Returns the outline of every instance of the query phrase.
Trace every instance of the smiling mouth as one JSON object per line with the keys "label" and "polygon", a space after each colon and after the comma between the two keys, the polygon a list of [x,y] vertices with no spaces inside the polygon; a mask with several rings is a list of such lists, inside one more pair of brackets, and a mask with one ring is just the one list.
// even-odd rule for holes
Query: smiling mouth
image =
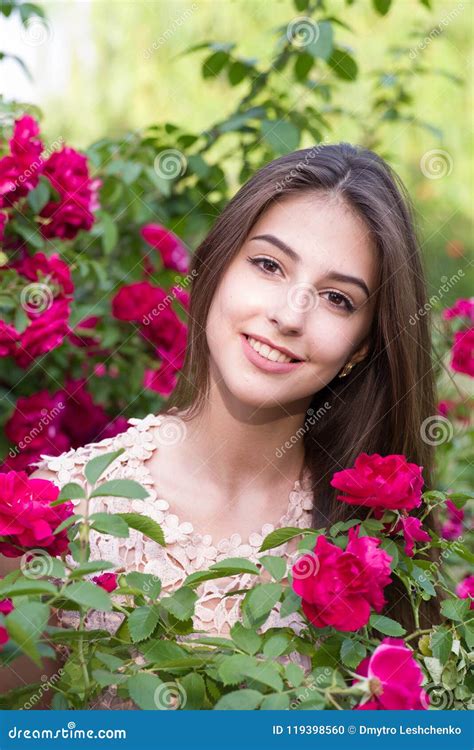
{"label": "smiling mouth", "polygon": [[[303,360],[295,358],[291,358],[287,357],[286,362],[289,363],[298,363],[303,361]],[[279,361],[277,360],[271,360],[267,357],[266,356],[261,354],[258,350],[253,347],[252,347],[257,354],[260,354],[260,356],[268,361]],[[247,341],[250,345],[250,338],[247,334],[243,334]],[[273,348],[274,351],[280,351],[279,349]],[[281,352],[285,357],[284,352]]]}

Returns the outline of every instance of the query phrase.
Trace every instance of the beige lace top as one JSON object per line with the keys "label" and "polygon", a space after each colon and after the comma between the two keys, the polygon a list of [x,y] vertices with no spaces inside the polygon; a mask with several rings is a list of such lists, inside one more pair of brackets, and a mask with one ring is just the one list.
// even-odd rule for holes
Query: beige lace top
{"label": "beige lace top", "polygon": [[[130,427],[119,435],[66,452],[56,457],[42,455],[36,466],[55,475],[54,480],[60,487],[69,482],[85,483],[84,466],[93,457],[123,448],[124,452],[109,466],[100,481],[118,478],[133,478],[145,487],[150,495],[144,500],[104,497],[92,498],[89,503],[89,513],[102,512],[118,513],[133,512],[149,516],[162,526],[166,544],[165,548],[131,528],[128,539],[91,531],[90,536],[91,559],[111,561],[117,568],[154,574],[161,579],[163,592],[170,593],[181,586],[188,575],[196,571],[205,569],[213,563],[229,557],[244,557],[256,563],[261,555],[271,554],[284,557],[291,563],[297,556],[295,543],[290,542],[263,553],[258,552],[264,537],[276,528],[287,526],[307,528],[312,526],[313,494],[309,485],[309,473],[305,468],[301,481],[297,481],[289,495],[287,510],[275,526],[269,523],[254,532],[245,540],[236,532],[229,537],[217,540],[206,534],[195,533],[192,524],[174,513],[169,500],[161,497],[146,463],[158,447],[153,428],[169,429],[168,419],[174,420],[173,416],[148,414],[145,418],[129,420]],[[195,609],[194,627],[210,635],[228,635],[230,628],[239,618],[239,609],[243,594],[222,598],[225,593],[251,586],[255,576],[248,574],[202,582],[196,589],[198,596]],[[87,628],[106,628],[113,634],[122,622],[123,614],[114,612],[92,612],[86,623]],[[275,626],[291,626],[298,634],[304,624],[298,612],[281,619],[278,602],[259,632]],[[63,611],[58,613],[61,624],[71,627],[78,623],[78,613]],[[106,689],[104,699],[93,708],[103,708],[111,703],[107,701],[115,692],[113,687]],[[296,653],[285,658],[307,666]],[[76,564],[69,555],[66,560],[71,566]],[[193,636],[176,636],[177,642]],[[265,570],[261,577],[266,579]]]}

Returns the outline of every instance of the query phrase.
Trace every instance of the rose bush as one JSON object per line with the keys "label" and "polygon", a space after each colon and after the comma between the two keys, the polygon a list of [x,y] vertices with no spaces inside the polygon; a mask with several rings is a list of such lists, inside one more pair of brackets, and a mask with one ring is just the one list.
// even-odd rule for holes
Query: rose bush
{"label": "rose bush", "polygon": [[[242,620],[227,639],[197,639],[192,645],[176,644],[172,633],[191,633],[196,585],[224,570],[215,566],[188,580],[178,592],[163,596],[160,581],[136,572],[113,571],[110,562],[89,560],[87,540],[95,519],[73,515],[67,501],[82,488],[60,488],[28,479],[32,463],[45,453],[53,455],[122,431],[129,417],[158,411],[176,386],[186,346],[190,251],[205,235],[235,189],[260,166],[306,139],[320,144],[347,115],[332,103],[333,87],[351,86],[358,74],[356,59],[338,40],[338,18],[319,16],[324,42],[302,49],[283,33],[269,62],[239,57],[233,45],[220,45],[217,53],[213,42],[202,44],[205,85],[226,74],[230,86],[246,86],[233,112],[201,134],[168,122],[115,138],[102,137],[82,154],[61,141],[46,145],[40,131],[41,114],[33,107],[7,106],[0,121],[0,384],[0,417],[5,427],[0,502],[2,553],[19,557],[21,569],[5,577],[0,586],[0,658],[7,666],[23,653],[39,665],[59,645],[68,651],[64,670],[54,687],[54,708],[85,708],[109,684],[142,708],[165,708],[168,683],[178,685],[188,708],[438,708],[466,708],[473,690],[472,557],[472,513],[466,501],[472,497],[472,397],[468,381],[474,374],[472,343],[474,300],[462,296],[451,307],[434,309],[440,412],[419,436],[437,446],[437,487],[423,493],[422,469],[401,456],[360,455],[354,465],[333,475],[341,502],[370,509],[368,516],[316,531],[279,530],[263,541],[262,553],[299,534],[301,559],[286,571],[274,555],[264,555],[258,567],[244,560],[228,560],[227,575],[252,571],[256,581],[242,604]],[[411,80],[423,72],[395,50],[382,77],[379,69],[366,93],[367,117],[363,123],[373,149],[385,150],[379,131],[405,121],[420,125],[412,106]],[[402,581],[417,623],[420,603],[442,595],[443,625],[408,633],[386,612],[384,590],[395,579]],[[299,611],[306,627],[299,638],[287,629],[261,634],[256,631],[268,615],[268,602],[280,600],[283,612]],[[93,612],[114,612],[125,618],[117,633],[85,630],[84,623]],[[79,630],[49,626],[49,613],[59,608],[79,612]],[[161,528],[138,515],[120,520],[163,544]],[[39,687],[33,683],[1,698],[6,707],[22,707]],[[295,664],[282,665],[275,659],[294,650],[312,661],[309,675]],[[439,536],[422,525],[428,513],[440,514],[443,524]],[[290,109],[286,96],[288,79],[303,97]],[[399,669],[412,675],[411,689],[405,691]],[[164,705],[157,706],[152,696],[164,687]],[[311,70],[324,72],[324,86],[312,79]],[[270,584],[261,578],[263,571],[273,577]]]}
{"label": "rose bush", "polygon": [[[104,493],[142,500],[148,492],[133,480],[102,481],[101,476],[123,450],[91,459],[84,469],[90,490],[72,482],[60,490],[52,483],[14,472],[4,475],[1,496],[7,498],[0,522],[2,551],[22,556],[21,568],[5,576],[0,585],[0,660],[6,666],[23,652],[38,664],[60,647],[66,650],[59,678],[49,685],[51,704],[55,709],[86,708],[98,700],[104,689],[114,685],[119,697],[143,709],[277,709],[434,710],[438,708],[462,709],[472,707],[474,628],[472,575],[454,590],[439,563],[432,563],[429,554],[432,547],[470,562],[472,555],[460,540],[446,540],[432,532],[407,556],[402,536],[392,534],[394,522],[405,509],[385,509],[390,478],[386,475],[378,496],[371,483],[366,486],[367,500],[382,512],[381,518],[353,519],[335,524],[328,530],[279,528],[263,539],[261,554],[299,536],[297,560],[289,565],[277,555],[260,555],[257,565],[243,558],[229,558],[188,576],[180,588],[166,594],[157,576],[115,568],[107,560],[91,560],[88,540],[91,529],[124,536],[115,519],[127,528],[135,528],[161,546],[165,544],[160,525],[139,513],[88,515],[88,498]],[[232,627],[229,637],[211,637],[193,631],[193,614],[200,582],[246,572],[254,576],[253,584],[243,594],[240,620]],[[384,588],[397,576],[404,583],[418,629],[410,633],[385,612]],[[443,591],[443,623],[421,631],[418,616],[421,602],[435,596]],[[304,625],[298,637],[290,627],[273,627],[262,633],[260,629],[278,601],[282,616],[298,611]],[[30,705],[40,686],[32,684],[9,692],[0,699],[0,707],[15,708]],[[93,612],[118,613],[122,621],[113,632],[84,626]],[[445,493],[426,490],[416,500],[424,518],[446,503]],[[48,625],[51,612],[58,609],[78,612],[77,628]],[[276,658],[294,653],[309,660],[309,668]],[[72,512],[71,497],[85,499],[85,515]],[[450,502],[460,509],[470,497],[464,493],[451,494]],[[364,461],[379,467],[395,457],[365,456]],[[194,634],[192,641],[176,641],[176,635]],[[393,495],[399,481],[392,475]]]}

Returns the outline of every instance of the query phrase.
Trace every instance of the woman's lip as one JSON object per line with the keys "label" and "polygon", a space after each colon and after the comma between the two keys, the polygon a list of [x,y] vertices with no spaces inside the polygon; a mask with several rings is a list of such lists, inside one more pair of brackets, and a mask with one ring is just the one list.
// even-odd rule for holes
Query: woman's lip
{"label": "woman's lip", "polygon": [[243,351],[249,361],[256,366],[265,371],[277,374],[281,374],[290,372],[304,363],[302,360],[294,363],[274,362],[263,357],[251,347],[245,334],[240,334]]}

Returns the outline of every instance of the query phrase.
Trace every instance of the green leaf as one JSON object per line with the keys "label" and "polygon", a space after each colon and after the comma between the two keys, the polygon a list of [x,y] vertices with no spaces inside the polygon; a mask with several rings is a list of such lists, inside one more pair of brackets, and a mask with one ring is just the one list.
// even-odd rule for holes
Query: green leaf
{"label": "green leaf", "polygon": [[49,505],[54,506],[59,505],[69,500],[78,499],[82,499],[86,497],[85,489],[79,484],[74,482],[70,482],[63,486],[57,499]]}
{"label": "green leaf", "polygon": [[299,145],[301,135],[300,131],[293,123],[282,120],[263,120],[261,124],[262,135],[267,144],[271,147],[274,152],[278,154],[285,154],[293,151],[297,149]]}
{"label": "green leaf", "polygon": [[101,211],[99,215],[100,217],[100,224],[99,226],[102,232],[101,238],[103,250],[106,255],[112,252],[118,241],[118,227],[111,215],[104,211]]}
{"label": "green leaf", "polygon": [[259,692],[255,690],[243,689],[226,694],[218,700],[214,707],[214,710],[253,710],[257,709],[263,699],[263,695]]}
{"label": "green leaf", "polygon": [[295,537],[301,535],[303,530],[301,528],[291,527],[283,527],[285,528],[277,529],[266,536],[259,550],[261,552],[280,546]]}
{"label": "green leaf", "polygon": [[391,6],[391,0],[373,0],[373,4],[376,11],[381,15],[386,15],[388,12]]}
{"label": "green leaf", "polygon": [[240,61],[237,60],[230,65],[227,72],[229,81],[232,86],[238,85],[246,76],[251,70],[251,68]]}
{"label": "green leaf", "polygon": [[429,577],[430,574],[426,571],[417,566],[418,565],[413,564],[411,573],[413,578],[422,590],[426,591],[431,596],[436,596],[436,592],[434,587]]}
{"label": "green leaf", "polygon": [[96,651],[95,656],[99,661],[107,666],[110,670],[114,671],[121,667],[125,664],[125,661],[116,657],[112,654],[106,653],[107,652]]}
{"label": "green leaf", "polygon": [[225,569],[226,571],[233,570],[236,574],[245,573],[249,573],[258,575],[260,571],[254,563],[244,558],[237,557],[235,558],[226,558],[210,566],[210,570],[218,570]]}
{"label": "green leaf", "polygon": [[301,51],[296,58],[294,67],[294,71],[296,78],[300,81],[305,81],[310,71],[314,64],[314,57],[306,51]]}
{"label": "green leaf", "polygon": [[285,675],[288,682],[294,687],[298,687],[304,679],[305,674],[304,669],[300,666],[290,661],[285,666]]}
{"label": "green leaf", "polygon": [[139,708],[146,710],[160,710],[159,689],[162,689],[163,683],[156,675],[144,673],[139,673],[128,678],[127,685],[130,696]]}
{"label": "green leaf", "polygon": [[348,638],[343,641],[341,645],[341,650],[340,654],[343,664],[354,670],[366,656],[366,648],[359,642]]}
{"label": "green leaf", "polygon": [[93,583],[88,581],[80,581],[67,586],[64,592],[64,596],[68,599],[89,609],[95,609],[101,611],[110,611],[112,608],[112,603],[109,595],[105,590]]}
{"label": "green leaf", "polygon": [[126,683],[129,678],[128,675],[124,674],[112,673],[102,669],[93,669],[92,672],[92,676],[97,682],[101,687],[107,687],[111,685],[117,685],[121,684]]}
{"label": "green leaf", "polygon": [[62,531],[74,525],[79,523],[83,520],[83,516],[81,515],[72,514],[72,515],[68,517],[57,526],[53,533],[58,535]]}
{"label": "green leaf", "polygon": [[387,539],[386,538],[382,540],[380,547],[386,551],[391,557],[390,567],[392,571],[397,567],[399,559],[398,548],[396,544],[393,540]]}
{"label": "green leaf", "polygon": [[332,24],[328,21],[323,21],[317,24],[318,34],[316,39],[305,47],[308,53],[315,58],[320,58],[326,60],[329,58],[333,50],[333,29]]}
{"label": "green leaf", "polygon": [[406,631],[399,623],[392,619],[382,615],[372,614],[369,621],[369,626],[386,635],[396,637],[404,635]]}
{"label": "green leaf", "polygon": [[169,641],[156,640],[156,637],[145,643],[141,643],[138,647],[139,651],[144,655],[146,659],[158,667],[161,667],[168,662],[185,657],[187,653],[183,648],[176,643]]}
{"label": "green leaf", "polygon": [[251,627],[258,627],[264,623],[270,612],[278,601],[282,592],[282,586],[278,583],[267,583],[258,585],[246,594],[242,602],[241,609],[244,616],[244,625]]}
{"label": "green leaf", "polygon": [[91,498],[96,497],[108,496],[121,497],[132,499],[144,499],[149,496],[148,491],[137,482],[129,479],[112,479],[97,486],[90,495]]}
{"label": "green leaf", "polygon": [[[50,594],[55,595],[57,592],[57,588],[50,581],[30,579],[25,577],[20,579],[14,583],[0,586],[0,599],[16,596],[31,595]],[[46,570],[49,563],[46,560],[44,563]],[[41,562],[45,559],[41,556]]]}
{"label": "green leaf", "polygon": [[101,533],[109,534],[116,537],[125,538],[129,536],[129,530],[128,525],[119,514],[113,514],[102,512],[90,514],[89,519],[92,525],[92,529]]}
{"label": "green leaf", "polygon": [[218,669],[219,675],[225,685],[232,685],[245,681],[255,680],[270,687],[278,691],[283,690],[283,683],[275,663],[258,661],[254,656],[237,654],[233,654],[222,659]]}
{"label": "green leaf", "polygon": [[124,452],[124,448],[119,449],[119,450],[105,454],[100,455],[93,458],[86,464],[84,472],[88,482],[93,486],[111,463]]}
{"label": "green leaf", "polygon": [[302,600],[300,596],[290,588],[286,592],[282,601],[280,608],[280,615],[282,618],[286,617],[291,614],[298,611],[300,609]]}
{"label": "green leaf", "polygon": [[444,627],[441,627],[431,633],[430,640],[430,646],[434,657],[439,659],[440,663],[445,664],[450,655],[453,642],[452,632]]}
{"label": "green leaf", "polygon": [[470,603],[468,599],[447,599],[441,602],[441,613],[447,618],[456,621],[461,621],[465,620],[470,610]]}
{"label": "green leaf", "polygon": [[259,650],[263,640],[261,636],[250,629],[244,627],[240,621],[237,621],[232,627],[230,631],[231,638],[238,648],[251,655],[255,654]]}
{"label": "green leaf", "polygon": [[50,184],[48,180],[41,175],[39,182],[36,188],[30,191],[28,194],[27,200],[32,209],[35,214],[39,214],[49,200],[50,192]]}
{"label": "green leaf", "polygon": [[351,81],[357,79],[358,71],[357,63],[351,55],[342,49],[335,49],[332,53],[327,62],[339,78]]}
{"label": "green leaf", "polygon": [[161,546],[166,546],[163,530],[159,524],[146,516],[136,513],[121,513],[116,515],[124,520],[128,525],[130,527],[140,532]]}
{"label": "green leaf", "polygon": [[202,65],[202,74],[203,78],[209,78],[217,76],[227,64],[229,60],[229,55],[223,51],[215,52],[205,59]]}
{"label": "green leaf", "polygon": [[97,560],[88,561],[76,567],[70,572],[69,577],[70,579],[74,579],[82,576],[83,575],[109,570],[115,567],[113,563]]}
{"label": "green leaf", "polygon": [[197,594],[191,589],[187,587],[182,587],[175,592],[169,597],[164,598],[159,602],[166,610],[179,620],[188,620],[194,613],[194,609],[195,603],[198,598]]}
{"label": "green leaf", "polygon": [[282,655],[287,648],[289,644],[289,636],[284,633],[280,633],[272,636],[265,642],[263,649],[263,653],[268,659],[272,659]]}
{"label": "green leaf", "polygon": [[128,621],[131,638],[134,643],[141,641],[150,636],[154,630],[159,620],[159,613],[157,608],[152,606],[143,606],[135,609],[129,616]]}
{"label": "green leaf", "polygon": [[281,581],[285,575],[286,571],[286,561],[284,558],[273,555],[268,555],[257,558],[258,560],[264,567],[272,576],[276,581]]}
{"label": "green leaf", "polygon": [[284,694],[279,694],[277,693],[266,696],[263,700],[260,706],[260,710],[289,710],[289,696]]}
{"label": "green leaf", "polygon": [[22,650],[26,654],[37,664],[41,667],[41,659],[37,644],[38,639],[46,627],[49,617],[50,609],[47,604],[36,602],[27,602],[23,601],[15,606],[14,610],[6,616],[5,622],[9,635]]}
{"label": "green leaf", "polygon": [[136,571],[132,571],[131,573],[127,574],[126,579],[127,584],[132,588],[138,589],[144,593],[148,597],[155,600],[160,594],[162,584],[160,579],[151,574],[147,574]]}
{"label": "green leaf", "polygon": [[179,704],[179,708],[182,710],[202,710],[205,697],[205,685],[203,677],[199,674],[195,673],[190,673],[179,679],[179,685],[185,690],[182,694],[178,687],[177,695],[181,697]]}

